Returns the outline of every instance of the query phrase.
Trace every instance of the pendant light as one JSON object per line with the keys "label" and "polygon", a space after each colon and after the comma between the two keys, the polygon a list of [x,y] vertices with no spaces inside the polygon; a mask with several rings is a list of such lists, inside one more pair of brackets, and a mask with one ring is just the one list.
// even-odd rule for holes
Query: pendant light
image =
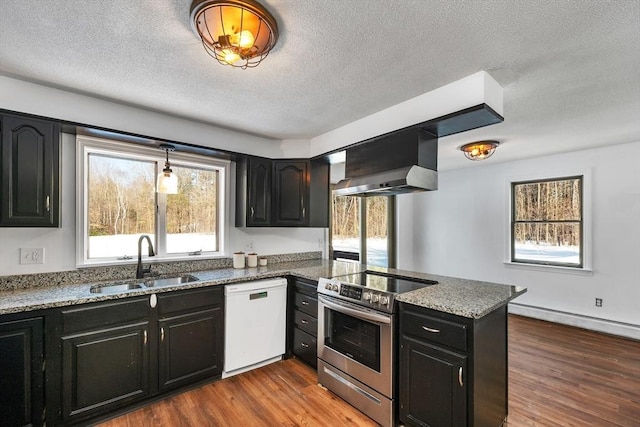
{"label": "pendant light", "polygon": [[166,158],[165,165],[164,169],[158,174],[157,181],[157,192],[167,194],[178,194],[178,180],[177,176],[170,167],[169,157],[168,153],[175,150],[175,146],[168,144],[160,144],[159,148],[165,150],[166,154]]}
{"label": "pendant light", "polygon": [[460,147],[460,149],[468,159],[475,161],[483,160],[491,157],[495,150],[499,144],[499,142],[495,140],[486,140],[484,141],[479,141],[466,144]]}
{"label": "pendant light", "polygon": [[255,67],[266,57],[276,44],[278,37],[278,27],[275,19],[263,6],[253,0],[196,0],[192,3],[190,16],[191,26],[193,30],[200,38],[207,53],[214,58],[221,64],[244,69]]}

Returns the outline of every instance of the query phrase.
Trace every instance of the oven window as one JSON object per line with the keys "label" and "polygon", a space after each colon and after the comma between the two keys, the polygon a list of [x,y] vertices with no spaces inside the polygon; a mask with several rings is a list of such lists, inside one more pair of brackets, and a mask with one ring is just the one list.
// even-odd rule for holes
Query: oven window
{"label": "oven window", "polygon": [[325,346],[326,346],[380,373],[380,326],[351,316],[325,308],[326,328]]}

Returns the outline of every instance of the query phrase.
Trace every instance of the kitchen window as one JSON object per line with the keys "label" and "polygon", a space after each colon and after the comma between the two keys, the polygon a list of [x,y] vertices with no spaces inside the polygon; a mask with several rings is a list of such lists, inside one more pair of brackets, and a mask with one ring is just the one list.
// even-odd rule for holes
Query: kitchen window
{"label": "kitchen window", "polygon": [[563,267],[584,268],[585,262],[584,175],[559,178],[511,182],[511,262]]}
{"label": "kitchen window", "polygon": [[394,228],[395,196],[356,197],[352,196],[341,196],[332,194],[331,221],[331,247],[334,259],[352,260],[371,265],[385,267],[395,267],[395,249]]}
{"label": "kitchen window", "polygon": [[[156,176],[164,165],[164,153],[158,149],[115,141],[79,136],[77,140],[77,175],[78,189],[77,206],[78,224],[77,265],[108,264],[137,260],[137,247],[140,236],[150,235],[158,259],[180,259],[209,258],[225,255],[227,228],[227,207],[225,201],[230,199],[227,184],[229,162],[210,157],[174,152],[170,156],[171,168],[178,177],[179,185],[178,195],[155,193]],[[146,244],[143,244],[143,255],[147,253]]]}

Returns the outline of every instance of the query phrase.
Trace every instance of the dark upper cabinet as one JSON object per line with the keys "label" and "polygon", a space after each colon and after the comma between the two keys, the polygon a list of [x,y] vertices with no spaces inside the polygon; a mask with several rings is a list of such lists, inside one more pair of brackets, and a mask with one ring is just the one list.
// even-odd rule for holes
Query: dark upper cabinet
{"label": "dark upper cabinet", "polygon": [[34,426],[43,424],[43,409],[44,405],[43,380],[43,323],[42,318],[32,318],[20,320],[0,322],[0,424],[8,426]]}
{"label": "dark upper cabinet", "polygon": [[254,157],[246,157],[237,163],[236,176],[237,183],[236,206],[236,225],[253,227],[264,226],[271,226],[271,195],[272,165],[270,159]]}
{"label": "dark upper cabinet", "polygon": [[60,219],[59,186],[60,144],[60,128],[59,123],[7,114],[1,114],[0,119],[1,134],[0,201],[0,226],[17,227],[58,227]]}
{"label": "dark upper cabinet", "polygon": [[309,203],[309,161],[273,160],[273,203],[274,207],[273,212],[273,224],[276,226],[303,226],[308,225]]}
{"label": "dark upper cabinet", "polygon": [[329,215],[329,162],[320,159],[306,160],[292,159],[273,160],[248,156],[237,162],[236,175],[237,184],[236,203],[236,226],[243,227],[269,226],[274,227],[328,227]]}

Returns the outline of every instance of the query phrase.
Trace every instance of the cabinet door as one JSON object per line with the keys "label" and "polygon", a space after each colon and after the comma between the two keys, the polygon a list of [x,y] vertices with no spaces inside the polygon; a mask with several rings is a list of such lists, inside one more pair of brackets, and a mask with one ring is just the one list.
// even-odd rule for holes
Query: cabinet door
{"label": "cabinet door", "polygon": [[147,321],[129,325],[63,337],[62,342],[62,381],[62,403],[63,417],[65,421],[73,421],[97,415],[144,398],[150,394],[149,369],[149,326]]}
{"label": "cabinet door", "polygon": [[159,353],[159,386],[160,390],[192,382],[198,379],[221,374],[223,365],[223,309],[219,307],[192,314],[184,314],[166,318],[159,320],[159,332],[160,336]]}
{"label": "cabinet door", "polygon": [[1,164],[2,179],[0,217],[0,226],[24,226],[28,227],[45,226],[58,227],[59,220],[59,127],[57,123],[8,115],[1,115]]}
{"label": "cabinet door", "polygon": [[31,319],[0,323],[0,424],[10,426],[23,426],[42,425],[43,421],[43,349],[42,318]]}
{"label": "cabinet door", "polygon": [[273,195],[274,213],[273,224],[277,226],[303,226],[308,225],[309,191],[309,161],[273,161],[273,162]]}
{"label": "cabinet door", "polygon": [[408,425],[436,427],[454,427],[467,425],[467,389],[465,373],[466,369],[466,357],[443,349],[431,344],[413,339],[403,335],[401,339],[400,370],[399,386],[400,392],[400,420]]}
{"label": "cabinet door", "polygon": [[247,217],[246,222],[247,226],[269,226],[271,223],[271,178],[272,166],[270,160],[258,158],[250,157],[248,162],[247,207]]}

